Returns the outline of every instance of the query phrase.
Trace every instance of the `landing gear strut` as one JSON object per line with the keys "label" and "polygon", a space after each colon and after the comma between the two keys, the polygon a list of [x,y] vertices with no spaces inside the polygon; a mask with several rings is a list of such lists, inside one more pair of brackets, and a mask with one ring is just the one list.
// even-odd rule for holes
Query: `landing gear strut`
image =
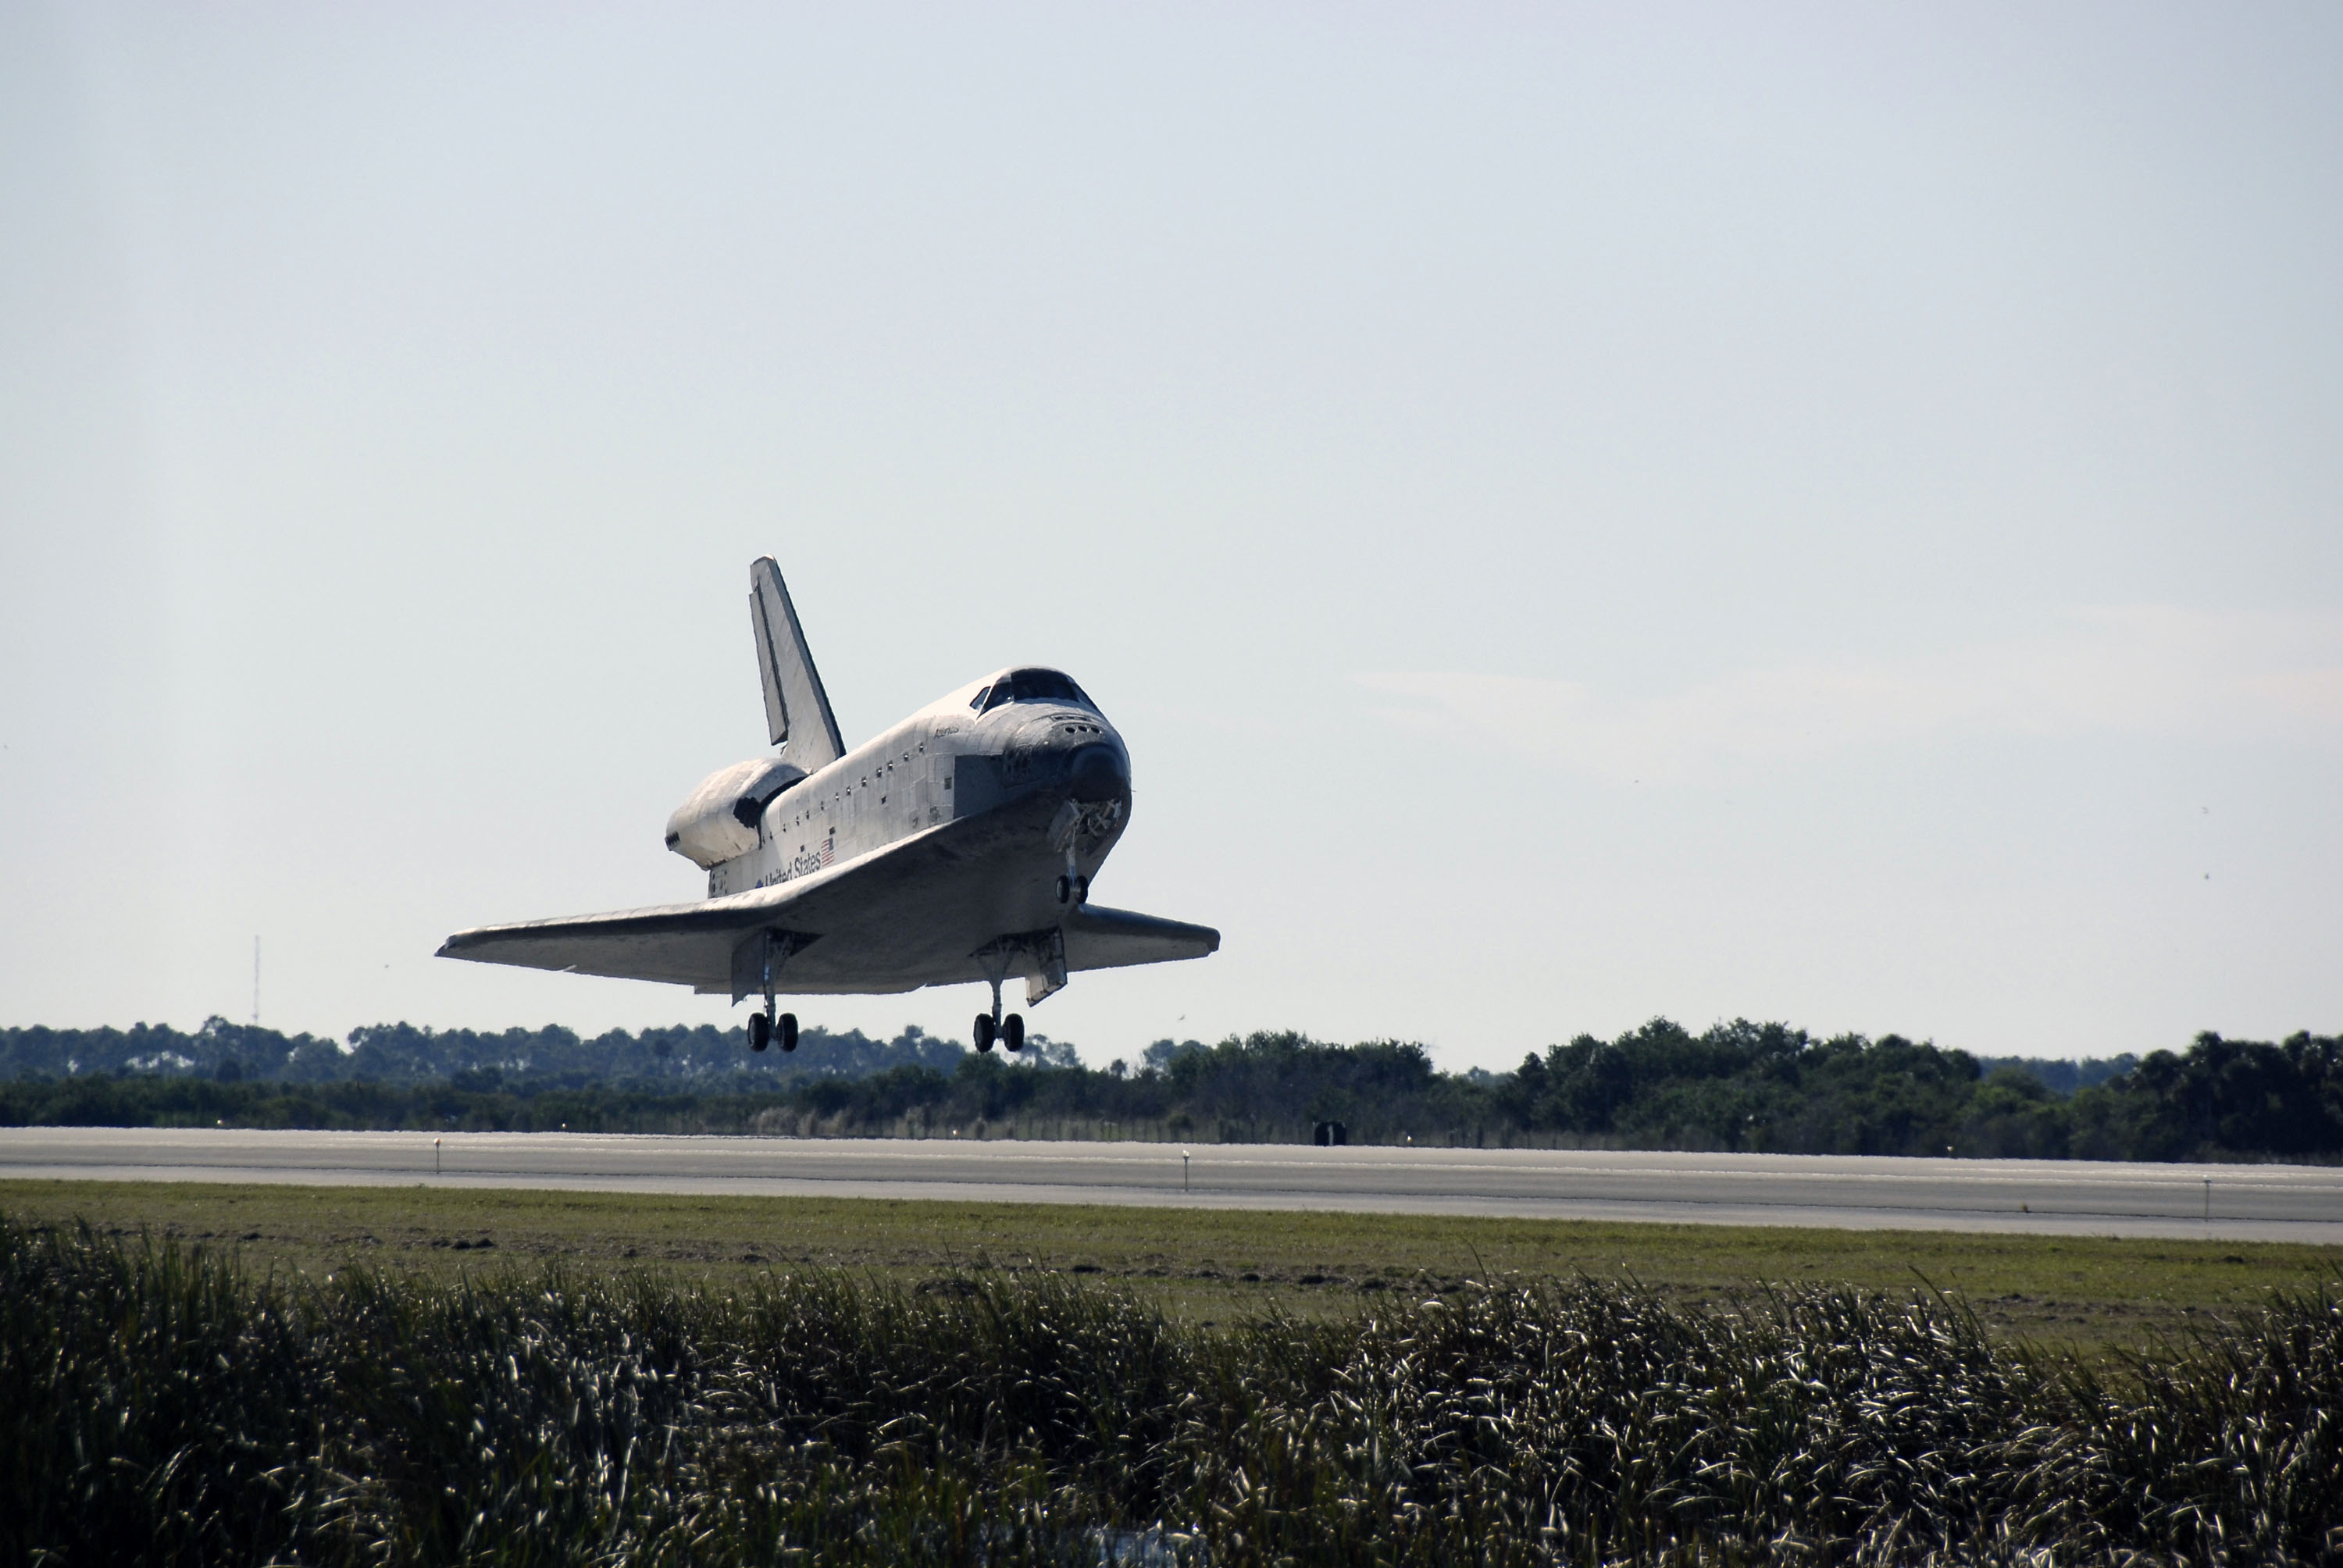
{"label": "landing gear strut", "polygon": [[794,1051],[799,1040],[799,1024],[794,1013],[777,1012],[777,982],[786,960],[809,940],[769,929],[750,939],[757,950],[751,959],[748,943],[736,950],[733,960],[735,1003],[757,990],[763,993],[763,1010],[750,1019],[749,1040],[752,1051],[762,1052],[777,1035],[783,1052]]}
{"label": "landing gear strut", "polygon": [[972,1032],[976,1050],[980,1053],[989,1053],[997,1040],[1011,1052],[1021,1051],[1024,1042],[1024,1022],[1021,1015],[1016,1013],[1002,1014],[1001,993],[1002,977],[997,975],[990,977],[992,995],[991,1011],[976,1015]]}

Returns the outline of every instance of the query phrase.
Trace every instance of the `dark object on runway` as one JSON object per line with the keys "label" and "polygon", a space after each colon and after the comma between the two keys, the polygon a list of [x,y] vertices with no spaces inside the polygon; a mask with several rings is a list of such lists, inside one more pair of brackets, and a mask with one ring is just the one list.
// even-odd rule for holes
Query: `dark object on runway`
{"label": "dark object on runway", "polygon": [[1322,1121],[1313,1124],[1312,1142],[1319,1147],[1341,1147],[1347,1145],[1347,1131],[1345,1123],[1337,1121]]}

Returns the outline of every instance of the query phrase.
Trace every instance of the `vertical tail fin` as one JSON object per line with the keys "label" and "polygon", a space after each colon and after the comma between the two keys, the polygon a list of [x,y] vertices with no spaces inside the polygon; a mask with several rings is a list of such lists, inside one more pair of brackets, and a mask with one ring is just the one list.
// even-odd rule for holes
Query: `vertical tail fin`
{"label": "vertical tail fin", "polygon": [[751,614],[771,743],[782,747],[781,759],[810,774],[844,755],[842,739],[775,560],[764,556],[751,565]]}

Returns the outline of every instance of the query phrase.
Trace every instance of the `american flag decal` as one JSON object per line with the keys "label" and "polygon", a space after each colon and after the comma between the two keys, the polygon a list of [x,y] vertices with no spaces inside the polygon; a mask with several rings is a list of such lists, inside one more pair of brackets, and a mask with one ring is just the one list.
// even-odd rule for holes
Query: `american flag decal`
{"label": "american flag decal", "polygon": [[820,850],[820,861],[822,866],[827,867],[832,864],[834,852],[834,831],[826,835]]}

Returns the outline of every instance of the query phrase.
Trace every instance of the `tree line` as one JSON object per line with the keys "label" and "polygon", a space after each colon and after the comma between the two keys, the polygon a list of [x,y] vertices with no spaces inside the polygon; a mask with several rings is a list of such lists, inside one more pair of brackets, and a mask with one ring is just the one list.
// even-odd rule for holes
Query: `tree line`
{"label": "tree line", "polygon": [[[743,1092],[812,1076],[859,1077],[896,1066],[917,1065],[950,1070],[967,1049],[910,1027],[891,1040],[873,1041],[859,1030],[838,1033],[809,1027],[797,1053],[748,1051],[744,1030],[677,1026],[632,1033],[618,1029],[588,1038],[559,1026],[498,1031],[428,1029],[402,1022],[357,1028],[343,1041],[306,1033],[290,1035],[214,1017],[194,1032],[140,1022],[130,1029],[61,1030],[35,1027],[0,1030],[0,1079],[134,1074],[319,1085],[347,1081],[404,1085],[450,1082],[465,1076],[528,1083],[534,1089],[580,1089],[618,1084],[646,1088],[727,1088]],[[1036,1036],[1036,1060],[1061,1060],[1066,1050]]]}
{"label": "tree line", "polygon": [[2186,1050],[2083,1063],[1980,1058],[1896,1035],[1818,1038],[1782,1023],[1723,1022],[1696,1034],[1661,1018],[1608,1041],[1586,1034],[1529,1057],[1511,1073],[1438,1071],[1421,1044],[1393,1040],[1334,1045],[1290,1032],[1261,1032],[1212,1044],[1160,1040],[1132,1062],[1086,1068],[1071,1047],[1038,1037],[1021,1059],[980,1054],[912,1029],[888,1041],[809,1029],[797,1054],[747,1052],[741,1030],[679,1029],[582,1038],[569,1030],[437,1031],[401,1024],[359,1029],[345,1043],[211,1021],[200,1031],[0,1030],[0,1124],[170,1125],[756,1132],[816,1136],[1037,1136],[1306,1142],[1318,1123],[1342,1121],[1352,1142],[2130,1160],[2331,1159],[2343,1156],[2343,1040],[2303,1033],[2272,1043],[2200,1034]]}

